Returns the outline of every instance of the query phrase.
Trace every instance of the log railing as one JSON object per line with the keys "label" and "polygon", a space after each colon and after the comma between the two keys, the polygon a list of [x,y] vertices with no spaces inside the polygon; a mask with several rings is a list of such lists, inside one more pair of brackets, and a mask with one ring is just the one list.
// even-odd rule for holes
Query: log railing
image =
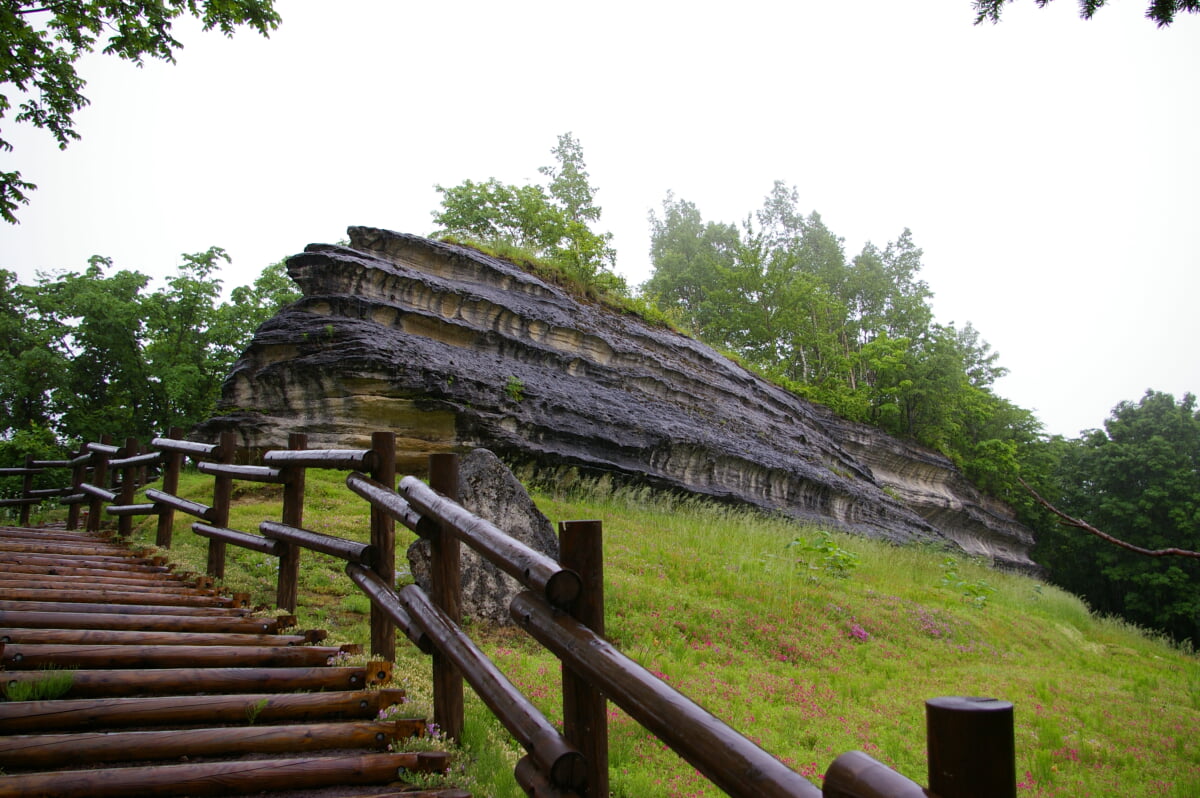
{"label": "log railing", "polygon": [[[559,524],[560,556],[558,562],[534,550],[457,504],[458,463],[456,454],[432,455],[429,483],[408,475],[396,487],[394,435],[376,432],[369,450],[309,450],[304,434],[290,435],[288,449],[266,452],[262,466],[235,465],[236,438],[225,433],[215,446],[186,441],[174,430],[169,437],[153,439],[153,452],[139,452],[136,440],[118,448],[105,441],[89,444],[74,460],[26,464],[28,468],[71,467],[73,476],[65,501],[90,501],[89,528],[98,528],[102,503],[118,521],[118,534],[128,534],[128,519],[139,514],[158,514],[157,544],[170,547],[173,514],[178,511],[196,518],[191,530],[209,539],[208,574],[222,577],[227,543],[279,557],[278,608],[295,610],[301,549],[322,552],[345,561],[346,574],[371,601],[372,654],[394,660],[397,629],[433,661],[434,719],[449,737],[460,738],[463,730],[463,684],[465,680],[527,752],[515,768],[515,777],[529,796],[608,796],[607,701],[614,702],[730,796],[830,796],[842,798],[1015,798],[1016,788],[1012,704],[992,699],[938,698],[926,701],[929,790],[860,752],[847,752],[830,764],[821,789],[616,649],[604,639],[602,527],[600,521],[572,521]],[[466,545],[526,588],[510,604],[513,620],[562,662],[563,728],[561,732],[504,676],[461,628],[460,546]],[[346,486],[371,505],[370,543],[360,543],[303,529],[304,474],[307,468],[347,470]],[[264,520],[254,532],[228,528],[231,487],[235,479],[284,485],[281,520]],[[394,523],[398,522],[431,543],[431,593],[413,584],[396,589]],[[185,456],[214,478],[213,504],[206,505],[174,496]],[[162,468],[162,488],[145,491],[149,503],[133,503],[139,471],[152,464]],[[106,489],[110,470],[120,477]]]}

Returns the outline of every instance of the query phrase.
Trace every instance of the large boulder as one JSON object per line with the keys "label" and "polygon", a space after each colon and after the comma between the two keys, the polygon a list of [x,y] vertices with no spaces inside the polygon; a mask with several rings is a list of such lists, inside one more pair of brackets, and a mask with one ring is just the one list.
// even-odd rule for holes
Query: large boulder
{"label": "large boulder", "polygon": [[[558,560],[558,541],[550,521],[536,506],[523,486],[494,453],[485,449],[476,449],[461,459],[459,467],[459,503],[474,514],[489,521],[510,536],[553,559]],[[496,624],[510,624],[509,602],[524,588],[514,579],[483,559],[468,547],[463,547],[461,558],[462,609],[464,616]],[[408,558],[414,581],[429,593],[430,587],[430,543],[423,539],[410,544]]]}

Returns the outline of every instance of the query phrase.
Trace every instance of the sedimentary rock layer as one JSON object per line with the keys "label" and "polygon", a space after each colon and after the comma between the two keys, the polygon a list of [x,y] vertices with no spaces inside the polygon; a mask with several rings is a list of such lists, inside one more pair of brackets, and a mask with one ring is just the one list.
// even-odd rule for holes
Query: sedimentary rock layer
{"label": "sedimentary rock layer", "polygon": [[203,436],[233,427],[251,450],[284,446],[288,431],[306,431],[312,447],[368,445],[372,430],[395,430],[405,469],[419,470],[430,452],[488,447],[510,462],[532,464],[544,473],[586,472],[741,502],[895,541],[947,541],[1010,566],[1027,566],[1031,537],[1002,505],[984,499],[942,456],[841,419],[757,377],[699,342],[644,320],[585,302],[505,261],[462,247],[376,229],[355,227],[348,246],[311,245],[287,264],[304,297],[264,324],[225,382],[218,416],[204,426]]}

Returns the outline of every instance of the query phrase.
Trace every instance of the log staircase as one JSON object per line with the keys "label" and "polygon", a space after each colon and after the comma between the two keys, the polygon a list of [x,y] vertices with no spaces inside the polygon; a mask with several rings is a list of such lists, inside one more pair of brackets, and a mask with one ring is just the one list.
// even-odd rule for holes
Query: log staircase
{"label": "log staircase", "polygon": [[0,704],[0,797],[269,795],[290,796],[382,796],[470,798],[460,790],[416,791],[403,781],[407,773],[444,771],[447,755],[441,751],[397,752],[404,739],[424,733],[424,719],[378,719],[381,712],[402,702],[403,690],[387,688],[391,664],[337,665],[354,647],[322,646],[324,631],[289,632],[296,622],[291,616],[262,617],[246,607],[246,596],[218,596],[208,577],[176,574],[160,559],[93,535],[50,528],[0,527],[0,676],[6,700]]}

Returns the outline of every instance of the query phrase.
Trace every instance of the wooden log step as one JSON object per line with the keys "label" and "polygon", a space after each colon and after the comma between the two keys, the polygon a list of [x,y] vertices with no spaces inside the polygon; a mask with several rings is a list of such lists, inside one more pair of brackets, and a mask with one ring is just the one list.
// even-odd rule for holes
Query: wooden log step
{"label": "wooden log step", "polygon": [[11,601],[37,601],[46,599],[52,596],[56,601],[71,602],[119,604],[154,604],[160,606],[203,607],[229,607],[234,605],[233,599],[219,596],[186,596],[171,592],[161,592],[143,593],[101,589],[95,590],[40,588],[9,589],[0,587],[0,599]]}
{"label": "wooden log step", "polygon": [[144,614],[121,613],[0,610],[0,625],[5,627],[39,629],[84,629],[167,632],[265,634],[276,634],[280,629],[294,625],[294,618],[285,615],[279,618]]}
{"label": "wooden log step", "polygon": [[317,693],[258,694],[91,699],[65,699],[0,703],[0,735],[20,734],[56,731],[183,725],[249,724],[250,719],[265,724],[327,720],[372,719],[383,709],[403,701],[405,691],[400,689]]}
{"label": "wooden log step", "polygon": [[248,754],[302,754],[331,749],[385,749],[392,741],[422,734],[425,728],[425,719],[386,720],[274,726],[226,727],[210,729],[0,736],[0,767],[8,771],[51,770],[69,762],[74,768],[81,764],[130,762],[164,759],[215,757]]}
{"label": "wooden log step", "polygon": [[126,560],[135,559],[134,555],[125,547],[113,544],[81,543],[63,543],[32,541],[17,539],[8,539],[0,538],[0,550],[12,553],[24,553],[76,555],[103,557],[108,557]]}
{"label": "wooden log step", "polygon": [[166,592],[187,596],[202,596],[211,597],[217,594],[211,589],[197,588],[186,585],[179,581],[158,580],[153,582],[103,581],[97,578],[80,576],[75,577],[57,576],[39,579],[31,575],[0,574],[0,592],[37,590],[52,591],[59,593],[70,590],[105,591],[114,591],[122,593],[162,593]]}
{"label": "wooden log step", "polygon": [[40,528],[36,529],[15,527],[0,527],[0,538],[18,540],[58,541],[72,543],[96,543],[101,541],[95,536],[80,532],[68,532],[64,530],[56,530],[48,528]]}
{"label": "wooden log step", "polygon": [[210,617],[244,617],[252,613],[248,608],[234,607],[196,607],[175,605],[99,603],[92,603],[84,601],[61,601],[11,600],[0,596],[0,611],[39,611],[119,614],[172,615]]}
{"label": "wooden log step", "polygon": [[111,669],[134,668],[227,667],[308,667],[328,664],[331,658],[348,651],[346,647],[299,646],[295,647],[249,646],[143,645],[105,645],[89,646],[9,643],[0,645],[0,666],[7,670],[24,670],[49,667],[62,668],[100,668]]}
{"label": "wooden log step", "polygon": [[190,587],[212,587],[212,580],[198,575],[159,571],[145,572],[134,570],[115,570],[55,565],[21,564],[3,563],[0,567],[8,578],[33,577],[53,577],[58,580],[86,579],[96,584],[178,584]]}
{"label": "wooden log step", "polygon": [[230,795],[300,788],[313,789],[343,785],[389,784],[400,779],[403,771],[440,772],[448,766],[447,752],[427,751],[403,753],[380,753],[341,757],[297,758],[270,760],[258,759],[241,762],[219,762],[151,767],[120,768],[11,775],[0,779],[0,798],[29,798],[33,796],[53,796],[57,798],[126,798],[130,796],[187,796]]}
{"label": "wooden log step", "polygon": [[262,647],[314,645],[324,639],[327,634],[321,629],[302,634],[275,635],[267,634],[209,633],[167,632],[95,629],[28,629],[0,627],[0,643],[40,644],[83,646],[111,645],[132,646],[209,646],[255,646]]}
{"label": "wooden log step", "polygon": [[43,565],[51,567],[73,567],[119,571],[128,571],[144,573],[169,573],[172,569],[166,565],[156,565],[151,561],[144,558],[112,558],[102,561],[87,557],[72,557],[0,552],[0,562],[6,567],[10,564],[35,565]]}
{"label": "wooden log step", "polygon": [[[392,665],[385,662],[374,662],[364,666],[346,666],[291,668],[194,668],[135,670],[76,670],[72,672],[71,685],[61,698],[109,698],[139,696],[190,695],[205,693],[285,693],[301,691],[350,691],[385,685],[391,680]],[[55,671],[29,670],[0,672],[0,686],[6,687],[58,676]]]}

